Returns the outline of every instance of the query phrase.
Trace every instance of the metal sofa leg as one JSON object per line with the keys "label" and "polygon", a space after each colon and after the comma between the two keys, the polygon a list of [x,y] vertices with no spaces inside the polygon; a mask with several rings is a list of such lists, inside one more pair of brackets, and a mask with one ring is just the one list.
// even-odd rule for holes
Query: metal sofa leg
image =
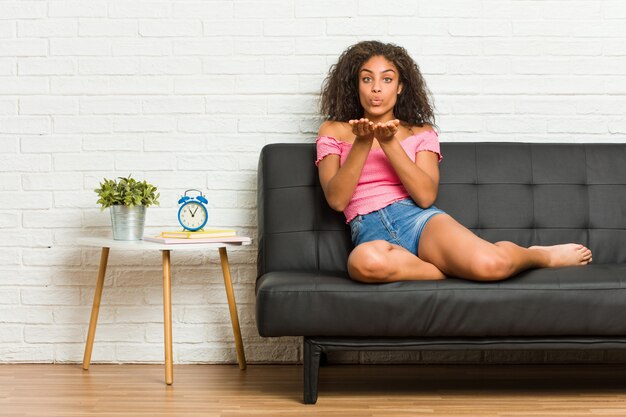
{"label": "metal sofa leg", "polygon": [[320,366],[320,359],[323,352],[321,346],[313,343],[305,337],[303,341],[304,351],[304,404],[315,404],[317,400],[318,394],[319,370]]}

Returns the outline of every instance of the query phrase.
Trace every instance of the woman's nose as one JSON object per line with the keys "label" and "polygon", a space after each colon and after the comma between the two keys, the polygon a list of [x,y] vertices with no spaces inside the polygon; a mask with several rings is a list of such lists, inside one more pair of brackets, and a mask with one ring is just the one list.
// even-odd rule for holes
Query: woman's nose
{"label": "woman's nose", "polygon": [[381,90],[380,85],[376,82],[372,84],[372,92],[380,92]]}

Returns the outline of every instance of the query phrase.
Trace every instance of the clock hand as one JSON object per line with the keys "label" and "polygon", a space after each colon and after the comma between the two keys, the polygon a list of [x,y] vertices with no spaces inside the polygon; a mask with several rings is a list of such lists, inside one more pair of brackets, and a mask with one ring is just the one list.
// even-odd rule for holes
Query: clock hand
{"label": "clock hand", "polygon": [[196,210],[192,213],[192,217],[195,217],[196,211],[197,213],[198,208],[196,208]]}

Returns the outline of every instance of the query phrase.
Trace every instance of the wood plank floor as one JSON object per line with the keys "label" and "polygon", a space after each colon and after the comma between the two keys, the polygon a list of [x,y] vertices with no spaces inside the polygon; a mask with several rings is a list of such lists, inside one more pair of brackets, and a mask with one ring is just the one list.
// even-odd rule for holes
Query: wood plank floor
{"label": "wood plank floor", "polygon": [[163,365],[92,365],[90,371],[83,371],[79,365],[21,364],[17,365],[0,365],[0,416],[56,417],[97,416],[153,417],[176,416],[194,417],[279,416],[324,416],[339,417],[370,416],[492,416],[496,417],[545,416],[575,417],[579,416],[626,417],[626,365],[475,365],[330,365],[321,369],[319,399],[316,405],[302,405],[302,365],[250,365],[246,371],[240,371],[236,365],[175,365],[173,386],[165,386]]}

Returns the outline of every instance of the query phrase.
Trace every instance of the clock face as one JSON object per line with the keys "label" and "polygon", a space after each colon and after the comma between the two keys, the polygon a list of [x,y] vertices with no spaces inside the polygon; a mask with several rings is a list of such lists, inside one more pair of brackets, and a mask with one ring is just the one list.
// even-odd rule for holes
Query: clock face
{"label": "clock face", "polygon": [[199,203],[195,202],[189,202],[181,207],[179,211],[179,220],[182,225],[187,229],[191,230],[195,230],[199,229],[204,226],[207,220],[207,212],[205,207]]}

